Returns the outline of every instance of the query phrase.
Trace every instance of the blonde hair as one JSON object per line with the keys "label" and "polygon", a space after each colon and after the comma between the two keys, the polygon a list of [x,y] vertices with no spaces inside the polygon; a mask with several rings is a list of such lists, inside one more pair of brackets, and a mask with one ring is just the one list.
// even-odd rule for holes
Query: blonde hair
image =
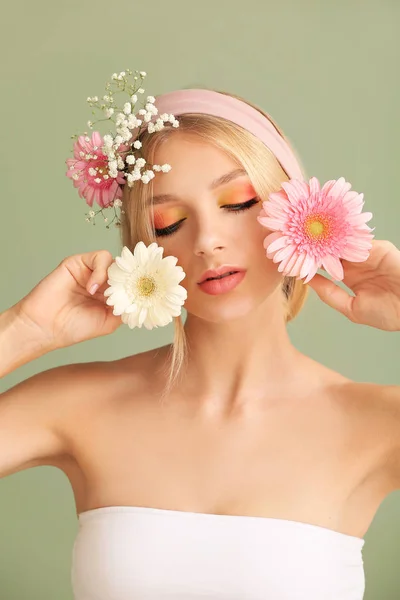
{"label": "blonde hair", "polygon": [[[274,155],[263,142],[247,131],[232,122],[218,117],[201,114],[185,114],[179,116],[179,128],[166,127],[159,132],[150,134],[146,131],[141,134],[142,152],[148,162],[152,163],[158,146],[176,132],[193,134],[223,150],[246,170],[254,188],[261,200],[267,200],[270,193],[279,190],[282,182],[291,179]],[[132,188],[124,186],[123,203],[124,214],[121,219],[121,243],[133,249],[140,239],[147,245],[156,240],[152,224],[148,217],[152,194],[152,182],[144,185],[139,179]],[[174,338],[170,357],[167,383],[162,397],[166,396],[178,379],[183,370],[187,358],[188,348],[182,317],[174,317]],[[292,277],[284,277],[282,285],[285,323],[287,323],[295,318],[303,306],[308,294],[308,287],[303,282]],[[303,166],[288,139],[272,118],[256,106],[237,95],[219,92],[233,97],[247,103],[269,119],[279,133],[290,146],[304,172]]]}

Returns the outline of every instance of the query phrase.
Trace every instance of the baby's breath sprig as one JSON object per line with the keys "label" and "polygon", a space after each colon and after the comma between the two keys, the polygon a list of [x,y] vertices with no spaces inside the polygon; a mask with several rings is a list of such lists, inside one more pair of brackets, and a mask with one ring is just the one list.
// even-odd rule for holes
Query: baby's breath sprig
{"label": "baby's breath sprig", "polygon": [[[76,139],[73,150],[75,159],[67,159],[68,170],[66,175],[73,179],[75,187],[79,188],[79,194],[92,207],[94,200],[99,204],[100,210],[86,212],[86,221],[95,224],[96,216],[101,213],[108,229],[112,223],[119,227],[121,223],[115,208],[121,208],[122,189],[126,182],[131,188],[138,179],[147,185],[154,177],[156,172],[168,173],[171,168],[170,164],[158,165],[150,165],[142,155],[139,135],[145,128],[150,133],[161,131],[167,123],[174,127],[180,126],[178,120],[171,114],[166,113],[159,115],[154,96],[147,96],[143,107],[138,109],[137,104],[144,94],[143,82],[148,73],[141,71],[132,71],[128,69],[111,75],[111,81],[105,85],[106,93],[101,100],[96,96],[88,97],[87,102],[92,109],[92,115],[96,115],[96,111],[101,111],[101,116],[97,119],[86,122],[91,131],[97,123],[107,121],[114,123],[116,133],[110,131],[102,137],[98,131],[93,131],[91,139],[86,131],[81,135],[72,135],[71,139]],[[122,106],[118,106],[115,96],[120,93],[128,94],[129,101],[124,102]],[[110,208],[114,208],[114,216],[111,223],[103,211]]]}

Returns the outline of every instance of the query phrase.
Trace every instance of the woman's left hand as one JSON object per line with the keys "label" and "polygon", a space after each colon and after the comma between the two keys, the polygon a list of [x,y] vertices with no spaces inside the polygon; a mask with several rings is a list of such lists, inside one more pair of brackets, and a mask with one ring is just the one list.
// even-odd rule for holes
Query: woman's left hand
{"label": "woman's left hand", "polygon": [[307,284],[314,289],[320,298],[328,305],[341,313],[354,323],[366,325],[386,331],[400,331],[400,250],[391,242],[383,240],[372,240],[372,247],[369,258],[365,262],[357,263],[341,260],[344,271],[343,283],[355,293],[354,297],[335,283],[321,275],[317,274]]}

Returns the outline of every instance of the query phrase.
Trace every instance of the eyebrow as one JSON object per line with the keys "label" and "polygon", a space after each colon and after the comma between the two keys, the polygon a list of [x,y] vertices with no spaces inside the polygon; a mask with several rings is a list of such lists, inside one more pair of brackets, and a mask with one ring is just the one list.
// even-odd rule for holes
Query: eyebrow
{"label": "eyebrow", "polygon": [[[246,176],[248,175],[246,171],[242,168],[238,168],[217,178],[210,184],[209,189],[213,190],[214,189],[222,185],[226,184],[239,177]],[[152,205],[157,205],[163,203],[179,200],[179,196],[171,194],[162,194],[152,197]]]}

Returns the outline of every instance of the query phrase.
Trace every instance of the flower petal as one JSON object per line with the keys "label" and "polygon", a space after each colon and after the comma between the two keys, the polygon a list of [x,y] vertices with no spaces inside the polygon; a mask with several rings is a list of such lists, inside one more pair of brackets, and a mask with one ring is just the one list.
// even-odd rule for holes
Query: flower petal
{"label": "flower petal", "polygon": [[274,252],[281,249],[285,247],[290,243],[290,239],[286,236],[284,236],[277,234],[279,235],[266,249],[268,254],[272,252]]}
{"label": "flower petal", "polygon": [[343,267],[338,257],[327,254],[322,259],[322,264],[323,268],[327,271],[332,278],[339,281],[343,280],[344,274]]}

